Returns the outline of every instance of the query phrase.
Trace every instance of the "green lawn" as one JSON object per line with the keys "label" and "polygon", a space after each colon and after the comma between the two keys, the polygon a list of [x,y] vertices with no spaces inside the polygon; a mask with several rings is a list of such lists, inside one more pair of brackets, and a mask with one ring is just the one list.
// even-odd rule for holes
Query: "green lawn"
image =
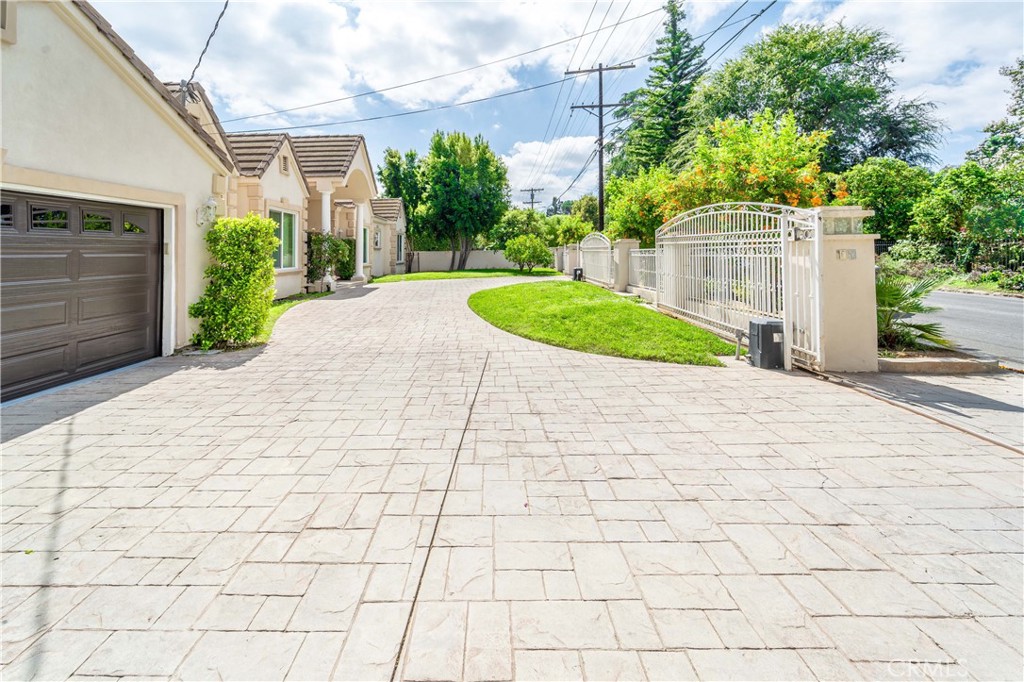
{"label": "green lawn", "polygon": [[708,331],[662,314],[641,305],[636,299],[620,296],[591,284],[566,281],[552,281],[511,285],[477,292],[468,301],[470,308],[486,321],[510,333],[552,345],[592,353],[637,359],[699,365],[723,366],[716,356],[734,353],[734,346]]}
{"label": "green lawn", "polygon": [[436,280],[450,279],[479,278],[513,276],[550,276],[562,274],[556,270],[549,268],[535,268],[532,273],[515,269],[470,269],[459,271],[433,271],[405,274],[387,275],[373,279],[373,283],[386,283],[402,281]]}
{"label": "green lawn", "polygon": [[272,333],[274,326],[283,313],[298,304],[305,301],[329,295],[333,292],[316,293],[298,294],[287,298],[274,301],[271,307],[269,316],[260,334],[255,337],[251,343],[255,345],[267,343]]}

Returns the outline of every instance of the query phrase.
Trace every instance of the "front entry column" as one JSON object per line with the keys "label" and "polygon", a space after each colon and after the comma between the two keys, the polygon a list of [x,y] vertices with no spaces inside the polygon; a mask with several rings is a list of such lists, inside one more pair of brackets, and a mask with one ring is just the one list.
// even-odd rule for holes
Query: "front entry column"
{"label": "front entry column", "polygon": [[356,243],[355,266],[355,274],[352,280],[359,281],[365,281],[363,257],[364,247],[364,223],[365,209],[364,204],[357,204],[356,219]]}
{"label": "front entry column", "polygon": [[321,195],[321,231],[325,234],[331,233],[331,208],[332,210],[331,198],[333,190],[333,184],[328,180],[317,180],[316,187]]}

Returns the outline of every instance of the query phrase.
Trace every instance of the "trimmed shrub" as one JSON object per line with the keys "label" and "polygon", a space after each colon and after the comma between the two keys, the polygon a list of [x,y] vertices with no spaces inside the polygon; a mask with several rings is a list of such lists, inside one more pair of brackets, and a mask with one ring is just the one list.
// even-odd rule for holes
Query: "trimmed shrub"
{"label": "trimmed shrub", "polygon": [[346,238],[334,240],[341,246],[346,248],[334,251],[331,260],[331,266],[336,277],[345,280],[349,280],[354,276],[355,272],[356,243],[354,239]]}
{"label": "trimmed shrub", "polygon": [[540,238],[532,234],[516,236],[507,242],[504,252],[505,258],[518,266],[520,270],[526,269],[531,273],[534,267],[551,265],[552,254]]}
{"label": "trimmed shrub", "polygon": [[339,263],[343,264],[349,258],[353,248],[344,240],[336,238],[329,234],[317,232],[308,234],[307,263],[307,282],[316,282],[321,281],[330,267],[334,270],[335,276],[339,271]]}
{"label": "trimmed shrub", "polygon": [[203,296],[189,307],[189,316],[201,319],[199,328],[191,342],[205,349],[220,346],[240,345],[249,341],[259,333],[267,320],[274,293],[274,275],[273,254],[279,243],[275,236],[276,222],[251,213],[244,218],[221,218],[210,228],[205,237],[213,262],[204,272],[209,281]]}

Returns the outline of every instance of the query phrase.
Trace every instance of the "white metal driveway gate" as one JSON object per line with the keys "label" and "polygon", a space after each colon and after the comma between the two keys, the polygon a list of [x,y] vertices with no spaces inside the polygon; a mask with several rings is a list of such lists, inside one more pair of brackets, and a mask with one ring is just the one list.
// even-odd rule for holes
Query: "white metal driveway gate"
{"label": "white metal driveway gate", "polygon": [[607,287],[612,286],[614,276],[611,244],[608,238],[601,233],[595,232],[588,235],[581,240],[579,244],[584,278],[588,281],[592,281]]}
{"label": "white metal driveway gate", "polygon": [[656,248],[659,306],[721,332],[731,334],[747,332],[751,318],[764,317],[782,319],[785,332],[785,363],[788,370],[793,362],[812,367],[820,364],[820,267],[821,253],[820,216],[817,210],[758,203],[725,203],[705,206],[683,213],[664,224],[656,233]]}

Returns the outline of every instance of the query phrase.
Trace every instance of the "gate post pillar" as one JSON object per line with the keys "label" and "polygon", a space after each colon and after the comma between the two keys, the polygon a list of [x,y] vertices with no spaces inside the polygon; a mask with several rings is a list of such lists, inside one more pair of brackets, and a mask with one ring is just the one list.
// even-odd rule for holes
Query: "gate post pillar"
{"label": "gate post pillar", "polygon": [[876,295],[875,290],[875,256],[874,243],[879,235],[861,233],[860,221],[874,212],[855,207],[826,207],[821,209],[822,216],[821,283],[820,358],[823,371],[846,372],[878,372]]}
{"label": "gate post pillar", "polygon": [[639,240],[631,239],[621,239],[612,244],[612,257],[615,264],[614,272],[615,274],[612,284],[613,291],[622,292],[627,291],[629,280],[629,271],[630,263],[629,250],[639,248],[640,244]]}

